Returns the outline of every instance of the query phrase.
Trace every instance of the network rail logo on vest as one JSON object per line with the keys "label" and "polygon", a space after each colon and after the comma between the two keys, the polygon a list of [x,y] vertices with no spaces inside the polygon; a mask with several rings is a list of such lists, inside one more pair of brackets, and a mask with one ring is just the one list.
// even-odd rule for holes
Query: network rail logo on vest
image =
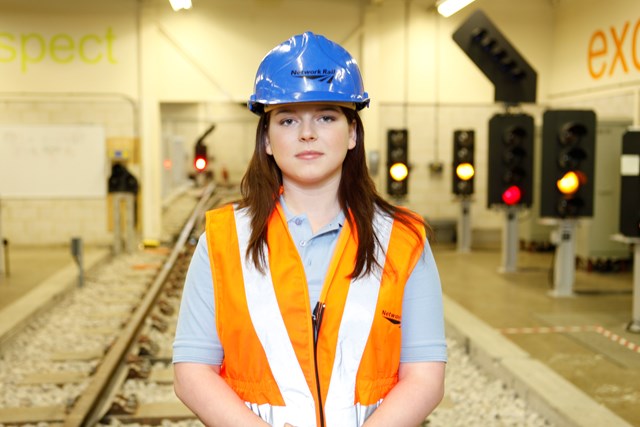
{"label": "network rail logo on vest", "polygon": [[291,69],[291,76],[297,78],[303,78],[317,80],[328,84],[332,83],[335,77],[336,71],[335,69],[328,70],[328,69],[301,70],[300,70]]}
{"label": "network rail logo on vest", "polygon": [[384,318],[390,322],[395,325],[400,325],[401,323],[401,316],[390,312],[383,309],[381,313]]}

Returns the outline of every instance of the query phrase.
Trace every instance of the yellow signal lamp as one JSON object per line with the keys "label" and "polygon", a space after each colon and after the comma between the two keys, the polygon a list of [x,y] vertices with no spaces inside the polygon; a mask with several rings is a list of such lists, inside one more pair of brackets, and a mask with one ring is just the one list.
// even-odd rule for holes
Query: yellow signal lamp
{"label": "yellow signal lamp", "polygon": [[469,163],[460,163],[456,168],[456,174],[458,178],[464,181],[467,181],[471,179],[475,174],[474,166]]}
{"label": "yellow signal lamp", "polygon": [[396,181],[400,182],[406,179],[409,173],[407,165],[403,163],[395,163],[390,167],[389,172],[390,176]]}
{"label": "yellow signal lamp", "polygon": [[575,194],[578,190],[583,181],[583,178],[577,172],[573,171],[569,171],[564,174],[556,183],[558,189],[562,194],[567,195],[571,195]]}

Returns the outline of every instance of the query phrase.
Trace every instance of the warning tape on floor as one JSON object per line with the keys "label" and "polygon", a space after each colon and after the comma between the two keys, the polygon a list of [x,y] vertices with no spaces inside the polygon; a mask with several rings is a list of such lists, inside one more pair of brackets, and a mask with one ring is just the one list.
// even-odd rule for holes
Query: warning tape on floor
{"label": "warning tape on floor", "polygon": [[507,335],[512,334],[534,334],[557,333],[593,332],[598,333],[614,342],[619,344],[632,351],[640,353],[640,345],[608,330],[599,325],[584,325],[582,326],[548,326],[509,328],[505,328],[498,330],[502,333]]}
{"label": "warning tape on floor", "polygon": [[555,333],[576,332],[580,332],[597,331],[597,328],[602,328],[597,325],[587,325],[585,326],[548,326],[530,327],[510,328],[506,328],[499,330],[504,334],[534,334]]}
{"label": "warning tape on floor", "polygon": [[599,326],[595,331],[599,333],[613,341],[633,351],[640,353],[640,345],[637,344],[628,340],[627,339],[616,334]]}

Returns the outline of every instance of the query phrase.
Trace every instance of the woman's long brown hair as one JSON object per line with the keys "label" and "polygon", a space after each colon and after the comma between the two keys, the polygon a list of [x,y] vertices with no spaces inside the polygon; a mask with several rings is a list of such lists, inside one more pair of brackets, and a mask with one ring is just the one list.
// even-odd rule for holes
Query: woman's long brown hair
{"label": "woman's long brown hair", "polygon": [[[358,246],[355,265],[351,277],[358,277],[371,273],[372,269],[377,263],[374,255],[376,246],[380,244],[373,228],[373,219],[376,208],[389,215],[406,226],[420,239],[422,234],[416,226],[416,221],[422,224],[430,235],[430,229],[423,219],[405,209],[400,209],[383,199],[378,193],[367,169],[364,145],[364,128],[358,113],[353,109],[341,108],[349,123],[356,122],[356,146],[348,151],[342,166],[342,176],[338,191],[339,203],[351,228],[356,230]],[[268,221],[275,208],[282,184],[282,174],[273,157],[266,153],[266,139],[268,131],[270,113],[265,113],[261,117],[257,127],[255,148],[247,170],[241,181],[241,200],[238,206],[248,208],[251,218],[251,233],[246,256],[250,256],[257,269],[264,272],[265,255],[264,250],[266,241]]]}

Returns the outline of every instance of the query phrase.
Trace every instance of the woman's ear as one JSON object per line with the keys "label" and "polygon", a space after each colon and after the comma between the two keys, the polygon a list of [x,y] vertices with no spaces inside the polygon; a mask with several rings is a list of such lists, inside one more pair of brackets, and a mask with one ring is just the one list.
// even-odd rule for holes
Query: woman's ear
{"label": "woman's ear", "polygon": [[355,148],[357,141],[357,125],[355,120],[353,120],[350,125],[349,128],[349,142],[348,149],[352,149]]}
{"label": "woman's ear", "polygon": [[269,138],[266,134],[264,138],[265,150],[268,155],[273,155],[273,154],[270,143]]}

